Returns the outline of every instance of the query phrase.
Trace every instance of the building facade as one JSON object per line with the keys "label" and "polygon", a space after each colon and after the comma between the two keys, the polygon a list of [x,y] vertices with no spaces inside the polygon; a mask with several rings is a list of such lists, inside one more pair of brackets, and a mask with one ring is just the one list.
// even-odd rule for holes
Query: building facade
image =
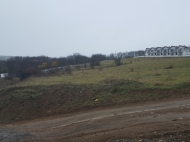
{"label": "building facade", "polygon": [[180,45],[178,46],[172,46],[156,47],[146,48],[145,52],[145,56],[147,57],[151,56],[149,57],[170,57],[175,56],[173,57],[178,56],[190,56],[190,46]]}

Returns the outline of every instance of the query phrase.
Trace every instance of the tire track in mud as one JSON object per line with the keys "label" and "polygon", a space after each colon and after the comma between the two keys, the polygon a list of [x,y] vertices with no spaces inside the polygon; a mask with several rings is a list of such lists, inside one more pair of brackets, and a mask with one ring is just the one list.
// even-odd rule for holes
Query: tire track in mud
{"label": "tire track in mud", "polygon": [[171,106],[166,106],[154,108],[147,109],[143,109],[135,111],[128,111],[117,113],[112,114],[108,115],[105,115],[97,117],[88,118],[83,120],[77,121],[70,123],[57,126],[51,127],[54,129],[62,127],[65,127],[71,125],[85,122],[93,120],[97,120],[106,118],[111,117],[124,115],[137,113],[146,112],[156,111],[160,110],[169,109],[182,107],[186,107],[190,108],[190,103],[186,104],[183,104]]}
{"label": "tire track in mud", "polygon": [[[168,110],[177,108],[181,109],[182,108],[186,108],[190,109],[190,100],[189,98],[185,99],[180,100],[176,100],[174,101],[170,100],[165,102],[159,102],[155,103],[153,102],[149,103],[145,102],[144,104],[139,104],[131,106],[127,106],[110,108],[107,109],[103,108],[100,110],[94,110],[87,112],[80,112],[76,114],[72,114],[69,116],[65,116],[43,119],[39,120],[20,123],[13,125],[8,125],[4,128],[0,128],[0,141],[5,141],[24,140],[31,137],[35,137],[41,139],[46,140],[46,137],[50,138],[54,138],[55,133],[61,139],[62,139],[64,133],[64,139],[69,139],[67,140],[83,137],[92,138],[95,136],[101,136],[107,134],[115,133],[121,129],[125,131],[125,127],[122,126],[118,128],[119,127],[114,127],[110,128],[106,127],[102,129],[99,129],[91,131],[81,131],[79,134],[78,132],[74,133],[72,133],[76,131],[74,127],[78,124],[86,125],[86,123],[93,121],[103,120],[107,118],[115,119],[116,116],[128,115],[136,114],[132,116],[134,116],[144,112],[144,113],[149,112],[164,110],[168,111]],[[27,131],[31,133],[29,133],[25,132],[25,128],[27,128]],[[68,130],[70,132],[65,132]],[[133,126],[133,124],[129,126]],[[6,127],[8,128],[6,131]],[[68,125],[68,128],[64,128],[67,127]]]}

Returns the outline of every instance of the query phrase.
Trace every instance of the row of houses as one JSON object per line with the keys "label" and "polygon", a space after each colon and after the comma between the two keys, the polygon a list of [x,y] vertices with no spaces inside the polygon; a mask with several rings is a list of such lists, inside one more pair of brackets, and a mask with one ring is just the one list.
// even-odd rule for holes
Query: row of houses
{"label": "row of houses", "polygon": [[148,58],[148,56],[152,57],[157,56],[162,56],[160,57],[165,56],[169,57],[176,56],[190,56],[190,46],[180,45],[178,46],[172,46],[156,47],[146,48],[145,52],[145,56],[147,56]]}
{"label": "row of houses", "polygon": [[[170,57],[171,56],[190,56],[190,46],[180,45],[178,46],[172,46],[156,47],[146,48],[144,52],[144,50],[134,51],[133,51],[122,53],[123,54],[122,56],[123,58],[132,57],[153,57],[157,56],[161,57],[166,56]],[[7,60],[11,58],[13,56],[0,56],[0,60]]]}

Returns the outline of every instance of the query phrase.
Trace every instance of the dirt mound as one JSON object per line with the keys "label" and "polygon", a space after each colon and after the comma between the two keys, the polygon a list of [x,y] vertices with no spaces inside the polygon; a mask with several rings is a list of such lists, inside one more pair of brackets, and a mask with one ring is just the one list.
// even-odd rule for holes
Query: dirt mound
{"label": "dirt mound", "polygon": [[88,85],[73,85],[69,84],[49,86],[30,86],[20,87],[16,86],[7,88],[0,90],[0,123],[7,123],[24,120],[28,120],[43,117],[52,115],[68,113],[76,111],[86,110],[98,107],[118,105],[129,103],[133,103],[145,101],[156,100],[172,97],[177,98],[184,96],[189,96],[190,86],[187,84],[181,84],[173,88],[143,88],[143,84],[135,81],[125,80],[117,80],[109,79],[104,81],[112,84]]}
{"label": "dirt mound", "polygon": [[131,105],[123,105],[119,107],[100,108],[95,110],[71,113],[68,115],[62,115],[28,121],[25,121],[12,124],[4,125],[2,129],[0,124],[0,134],[2,134],[0,138],[4,138],[6,140],[10,140],[18,138],[17,140],[23,142],[27,141],[28,142],[42,142],[40,141],[49,142],[71,142],[69,141],[80,142],[127,142],[176,142],[189,141],[190,137],[190,110],[190,97],[186,97],[177,100],[175,99],[170,99],[163,101],[158,101],[142,103],[138,103]]}

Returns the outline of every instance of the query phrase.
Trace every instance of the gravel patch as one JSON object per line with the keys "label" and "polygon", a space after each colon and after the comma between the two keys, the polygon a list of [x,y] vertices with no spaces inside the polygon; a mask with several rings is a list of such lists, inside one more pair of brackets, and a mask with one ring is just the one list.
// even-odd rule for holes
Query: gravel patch
{"label": "gravel patch", "polygon": [[17,142],[24,141],[26,138],[31,136],[31,134],[29,133],[19,133],[13,132],[6,130],[4,130],[0,129],[0,142]]}

